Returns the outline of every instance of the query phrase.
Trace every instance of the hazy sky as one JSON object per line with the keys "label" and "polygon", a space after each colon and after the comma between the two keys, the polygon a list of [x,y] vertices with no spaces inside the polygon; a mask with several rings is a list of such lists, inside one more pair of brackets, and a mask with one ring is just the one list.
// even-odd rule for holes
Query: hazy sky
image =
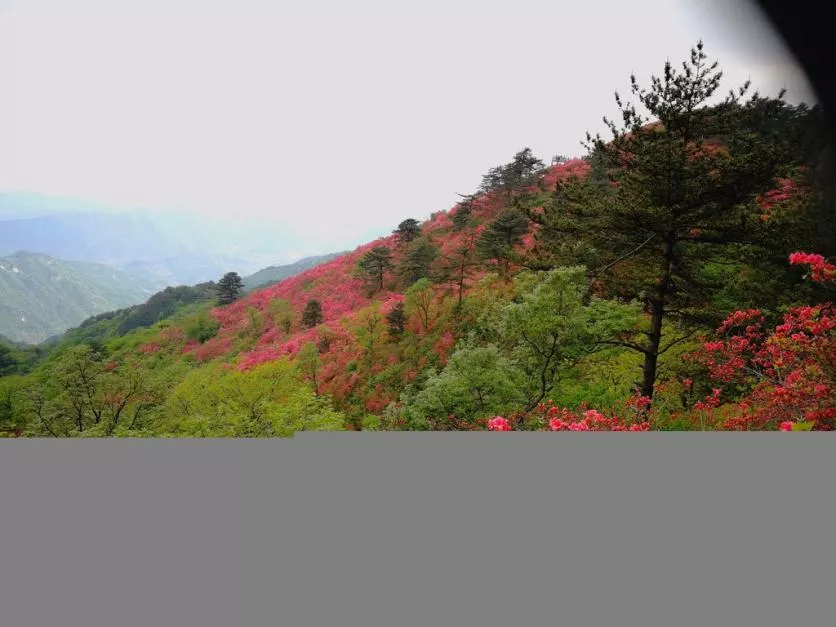
{"label": "hazy sky", "polygon": [[528,145],[547,162],[553,154],[581,155],[584,131],[601,129],[601,115],[613,112],[613,90],[626,93],[631,71],[642,81],[660,71],[666,58],[681,61],[699,37],[725,70],[728,88],[750,78],[766,94],[788,86],[790,101],[813,99],[801,72],[746,3],[729,0],[585,0],[571,2],[552,0],[427,0],[400,2],[393,0],[263,0],[0,0],[0,190],[62,195],[123,206],[174,207],[214,214],[269,215],[310,243],[309,252],[324,252],[358,243],[372,234],[385,233],[405,217],[421,218],[455,203],[458,193],[474,192],[483,173]]}

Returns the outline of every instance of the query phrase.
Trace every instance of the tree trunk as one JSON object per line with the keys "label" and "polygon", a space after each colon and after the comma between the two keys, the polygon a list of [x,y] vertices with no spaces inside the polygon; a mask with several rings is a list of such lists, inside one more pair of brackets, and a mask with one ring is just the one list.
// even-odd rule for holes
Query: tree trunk
{"label": "tree trunk", "polygon": [[651,328],[649,334],[649,343],[647,351],[644,353],[643,376],[641,391],[642,396],[652,399],[654,385],[656,380],[659,352],[661,341],[662,324],[664,315],[664,303],[661,301],[654,301],[652,305],[651,318]]}
{"label": "tree trunk", "polygon": [[643,375],[641,390],[643,396],[652,399],[653,395],[653,390],[657,375],[659,353],[661,342],[666,300],[669,289],[673,264],[673,254],[675,237],[675,233],[669,232],[665,236],[664,257],[662,265],[662,271],[656,297],[650,302],[651,310],[651,323],[648,335],[648,346],[644,354]]}

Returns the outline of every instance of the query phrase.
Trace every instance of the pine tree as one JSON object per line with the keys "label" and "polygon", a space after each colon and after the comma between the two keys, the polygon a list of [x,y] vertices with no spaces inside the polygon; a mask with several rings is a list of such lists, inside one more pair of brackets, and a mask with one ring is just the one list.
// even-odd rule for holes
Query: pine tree
{"label": "pine tree", "polygon": [[238,299],[243,289],[243,282],[240,276],[235,272],[228,272],[219,280],[216,286],[216,291],[219,305],[227,305]]}
{"label": "pine tree", "polygon": [[399,242],[404,243],[408,243],[417,238],[421,230],[419,223],[414,219],[410,218],[401,222],[393,232],[398,238]]}
{"label": "pine tree", "polygon": [[475,199],[474,195],[463,196],[463,199],[456,207],[452,217],[452,221],[454,226],[454,230],[460,231],[469,225]]}
{"label": "pine tree", "polygon": [[[562,183],[542,219],[541,239],[554,245],[556,257],[580,241],[587,252],[585,261],[593,270],[593,274],[606,282],[613,294],[641,298],[650,323],[637,340],[619,343],[644,355],[641,394],[652,398],[659,357],[674,345],[688,338],[711,308],[711,297],[718,287],[717,274],[708,272],[710,262],[728,263],[759,244],[762,220],[754,198],[775,187],[774,181],[789,152],[781,121],[791,113],[779,95],[778,99],[760,98],[756,92],[746,104],[741,102],[750,85],[746,83],[718,105],[709,108],[708,103],[719,87],[722,75],[716,62],[708,64],[701,41],[679,71],[666,62],[663,77],[652,76],[649,88],[643,88],[631,77],[632,94],[651,116],[646,118],[616,93],[623,125],[604,119],[614,137],[610,142],[587,134],[592,172],[588,180]],[[663,328],[676,331],[672,337],[663,338]]]}
{"label": "pine tree", "polygon": [[407,286],[412,284],[422,278],[429,277],[431,264],[439,256],[438,248],[426,239],[421,238],[405,253],[402,260],[397,269],[399,275]]}
{"label": "pine tree", "polygon": [[514,247],[522,241],[522,236],[528,232],[530,222],[518,209],[506,209],[494,220],[482,234],[477,242],[477,250],[483,259],[496,259],[501,265],[507,275]]}
{"label": "pine tree", "polygon": [[359,263],[360,269],[369,285],[374,289],[379,290],[383,290],[385,273],[392,267],[391,256],[391,251],[388,247],[377,246],[365,254]]}
{"label": "pine tree", "polygon": [[389,325],[389,334],[392,339],[397,339],[401,337],[405,330],[406,317],[404,303],[397,303],[386,316],[386,319]]}
{"label": "pine tree", "polygon": [[508,196],[514,189],[535,183],[544,167],[543,161],[536,157],[530,149],[526,147],[514,155],[512,161],[505,165],[492,168],[483,178],[480,190],[486,193],[502,188]]}
{"label": "pine tree", "polygon": [[302,314],[302,324],[308,328],[313,328],[324,321],[321,304],[318,300],[312,299],[307,302]]}
{"label": "pine tree", "polygon": [[457,300],[456,311],[460,313],[463,300],[463,294],[473,270],[480,265],[476,255],[476,244],[477,240],[475,234],[469,234],[464,240],[461,246],[457,247],[452,254],[445,256],[441,280],[452,283],[456,286],[457,294]]}

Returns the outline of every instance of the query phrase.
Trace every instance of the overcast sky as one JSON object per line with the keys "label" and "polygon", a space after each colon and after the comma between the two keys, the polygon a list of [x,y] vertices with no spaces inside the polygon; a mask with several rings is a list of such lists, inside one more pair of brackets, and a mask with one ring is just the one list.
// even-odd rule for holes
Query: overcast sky
{"label": "overcast sky", "polygon": [[631,71],[642,81],[660,71],[666,58],[681,61],[699,37],[726,72],[726,89],[750,77],[763,94],[787,86],[789,101],[813,101],[804,77],[774,36],[746,3],[733,0],[513,0],[377,0],[226,0],[0,0],[0,190],[38,192],[125,206],[173,207],[219,215],[268,215],[310,243],[310,253],[355,245],[372,234],[385,233],[405,217],[421,218],[455,203],[458,193],[474,192],[483,173],[528,145],[547,162],[553,154],[581,155],[584,131],[601,129],[601,116],[613,112],[613,90],[626,93]]}

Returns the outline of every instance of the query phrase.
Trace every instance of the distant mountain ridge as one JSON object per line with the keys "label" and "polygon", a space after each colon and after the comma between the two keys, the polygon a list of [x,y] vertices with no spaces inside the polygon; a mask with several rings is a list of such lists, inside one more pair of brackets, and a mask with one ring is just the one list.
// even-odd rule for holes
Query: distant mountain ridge
{"label": "distant mountain ridge", "polygon": [[[112,338],[125,335],[136,329],[149,327],[161,321],[182,313],[187,309],[216,303],[215,282],[205,282],[192,286],[168,286],[152,295],[144,302],[116,310],[104,312],[88,317],[79,324],[63,332],[44,339],[40,345],[55,345],[63,342],[70,344],[93,341],[102,342]],[[272,284],[284,278],[288,278],[334,258],[344,253],[332,253],[326,255],[307,257],[291,264],[271,266],[244,278],[245,286],[250,285],[252,289]]]}
{"label": "distant mountain ridge", "polygon": [[232,212],[227,216],[207,216],[192,212],[137,209],[119,210],[81,201],[30,194],[0,193],[0,256],[22,251],[44,254],[60,259],[108,264],[125,270],[153,273],[164,279],[167,285],[195,284],[216,279],[228,271],[236,271],[242,275],[253,273],[276,261],[279,251],[291,251],[298,242],[280,224]]}
{"label": "distant mountain ridge", "polygon": [[325,262],[329,261],[343,254],[346,254],[346,251],[341,252],[303,258],[291,264],[270,266],[262,269],[257,272],[242,278],[246,291],[273,284]]}

